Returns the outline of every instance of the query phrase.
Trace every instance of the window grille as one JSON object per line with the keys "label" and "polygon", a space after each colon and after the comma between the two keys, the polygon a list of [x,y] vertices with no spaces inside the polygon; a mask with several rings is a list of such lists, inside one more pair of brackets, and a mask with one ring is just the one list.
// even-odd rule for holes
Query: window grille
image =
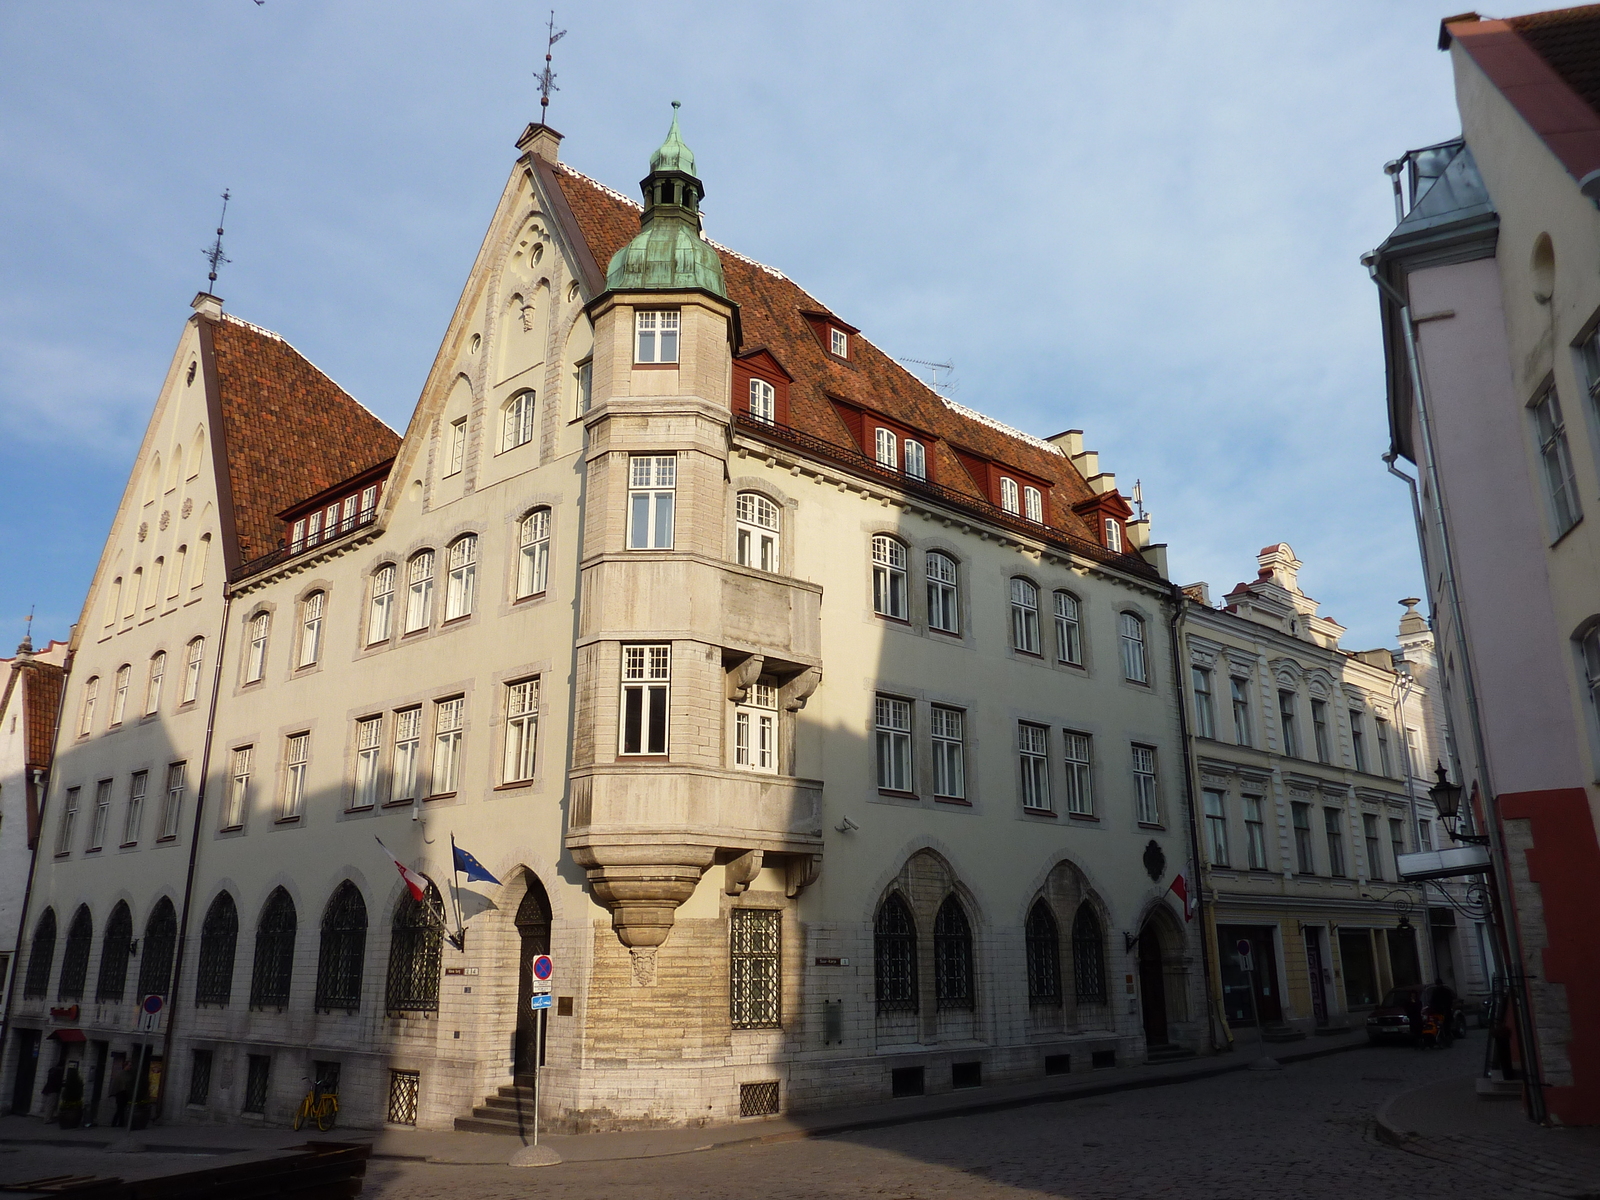
{"label": "window grille", "polygon": [[93,935],[93,922],[87,905],[80,905],[75,914],[65,941],[58,990],[58,1000],[65,1003],[75,1003],[83,1000]]}
{"label": "window grille", "polygon": [[120,1002],[123,998],[133,929],[130,910],[125,902],[119,901],[112,911],[105,928],[95,996],[97,1002]]}
{"label": "window grille", "polygon": [[238,927],[237,909],[230,892],[220,892],[208,909],[202,925],[195,993],[195,1004],[226,1007],[231,997],[231,986],[235,961]]}
{"label": "window grille", "polygon": [[757,420],[767,424],[773,423],[775,419],[775,392],[771,384],[763,380],[751,378],[749,390],[749,409],[752,416]]}
{"label": "window grille", "polygon": [[521,520],[519,531],[519,553],[517,598],[522,598],[539,594],[547,590],[550,529],[550,509],[536,509]]}
{"label": "window grille", "polygon": [[508,684],[506,688],[506,717],[504,783],[533,779],[536,758],[538,717],[539,713],[539,680],[535,678]]}
{"label": "window grille", "polygon": [[532,440],[534,431],[535,393],[528,391],[514,396],[505,408],[502,441],[502,450],[508,450],[527,444]]}
{"label": "window grille", "polygon": [[874,954],[876,1007],[878,1013],[918,1012],[918,991],[916,937],[914,922],[906,902],[897,894],[892,894],[879,909],[874,927]]}
{"label": "window grille", "polygon": [[409,633],[426,629],[430,623],[434,570],[434,556],[432,550],[419,553],[410,560],[407,567],[408,587],[405,632]]}
{"label": "window grille", "polygon": [[1062,1001],[1059,934],[1056,921],[1044,899],[1038,899],[1032,907],[1026,920],[1025,932],[1029,994],[1030,1005],[1044,1007],[1057,1007]]}
{"label": "window grille", "polygon": [[464,706],[464,697],[456,697],[435,703],[436,725],[430,789],[432,795],[442,795],[455,792],[458,785]]}
{"label": "window grille", "polygon": [[1121,644],[1124,674],[1127,680],[1140,683],[1147,683],[1147,671],[1146,650],[1143,620],[1133,613],[1123,613],[1120,620],[1121,630]]}
{"label": "window grille", "polygon": [[1104,939],[1100,921],[1088,902],[1084,901],[1080,906],[1074,920],[1072,938],[1075,996],[1078,1003],[1106,1003],[1107,991],[1104,967]]}
{"label": "window grille", "polygon": [[292,899],[282,887],[274,889],[265,906],[258,924],[255,941],[250,1002],[251,1009],[284,1008],[288,1003],[292,974],[294,946],[297,929],[297,915]]}
{"label": "window grille", "polygon": [[391,1124],[415,1125],[417,1120],[418,1102],[420,1086],[419,1072],[391,1070],[386,1120]]}
{"label": "window grille", "polygon": [[934,930],[934,960],[937,1008],[971,1010],[974,1006],[973,963],[973,941],[969,923],[961,905],[954,895],[946,896],[936,916]]}
{"label": "window grille", "polygon": [[952,633],[960,633],[958,568],[954,560],[942,553],[930,552],[926,559],[926,577],[930,628]]}
{"label": "window grille", "polygon": [[628,549],[671,549],[673,545],[677,455],[635,456],[630,458],[629,525]]}
{"label": "window grille", "polygon": [[911,744],[912,710],[910,701],[879,695],[875,700],[876,745],[877,749],[877,784],[881,790],[908,792],[912,789],[912,748]]}
{"label": "window grille", "polygon": [[177,936],[177,921],[175,909],[170,899],[164,897],[157,903],[146,924],[140,950],[140,968],[138,982],[139,997],[154,995],[168,996]]}
{"label": "window grille", "polygon": [[314,1005],[321,1010],[341,1009],[355,1012],[360,1006],[365,945],[368,923],[366,906],[359,890],[347,879],[335,890],[323,913]]}
{"label": "window grille", "polygon": [[775,910],[759,909],[734,909],[731,915],[730,932],[730,980],[731,1020],[734,1028],[775,1028],[780,1026],[781,998],[781,913]]}
{"label": "window grille", "polygon": [[1082,665],[1081,634],[1078,599],[1070,593],[1059,591],[1054,594],[1054,606],[1058,661],[1078,665]]}
{"label": "window grille", "polygon": [[247,1055],[248,1061],[247,1078],[241,1110],[248,1113],[264,1113],[267,1099],[271,1061],[270,1055],[252,1055]]}
{"label": "window grille", "polygon": [[45,998],[53,965],[57,932],[57,924],[53,908],[47,908],[38,921],[32,942],[28,967],[23,990],[24,999]]}
{"label": "window grille", "polygon": [[194,1106],[204,1106],[208,1102],[212,1064],[212,1054],[211,1050],[197,1049],[191,1053],[191,1069],[189,1090],[187,1104]]}
{"label": "window grille", "polygon": [[386,991],[386,1008],[389,1013],[438,1011],[442,949],[443,903],[437,890],[431,883],[425,901],[418,902],[407,892],[398,903],[393,916]]}
{"label": "window grille", "polygon": [[450,546],[445,617],[446,621],[457,619],[471,614],[474,608],[477,537],[469,534],[459,539]]}
{"label": "window grille", "polygon": [[964,714],[959,710],[934,706],[931,711],[931,736],[934,765],[934,792],[936,796],[955,799],[965,799],[964,748]]}
{"label": "window grille", "polygon": [[780,1111],[779,1098],[779,1081],[773,1080],[740,1084],[740,1117],[775,1115]]}
{"label": "window grille", "polygon": [[372,577],[367,638],[367,645],[373,645],[387,640],[391,637],[395,580],[395,566],[386,564],[375,571]]}
{"label": "window grille", "polygon": [[416,797],[416,781],[420,740],[420,706],[395,712],[395,729],[392,773],[391,802],[410,800]]}
{"label": "window grille", "polygon": [[1010,582],[1010,594],[1012,625],[1012,645],[1014,649],[1031,654],[1039,654],[1039,634],[1038,589],[1030,581],[1014,577]]}
{"label": "window grille", "polygon": [[877,535],[872,538],[873,596],[874,611],[878,614],[901,620],[908,620],[907,585],[907,559],[905,546],[894,538],[886,535]]}

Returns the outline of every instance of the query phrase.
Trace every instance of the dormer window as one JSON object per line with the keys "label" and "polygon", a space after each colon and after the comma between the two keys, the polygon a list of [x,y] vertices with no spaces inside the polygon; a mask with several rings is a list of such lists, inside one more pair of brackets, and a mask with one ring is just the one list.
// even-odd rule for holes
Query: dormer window
{"label": "dormer window", "polygon": [[875,458],[877,463],[891,469],[898,469],[898,440],[894,432],[888,429],[880,427],[875,431]]}
{"label": "dormer window", "polygon": [[750,382],[749,395],[749,409],[753,418],[764,423],[771,424],[775,421],[775,391],[771,384],[762,379],[752,378]]}
{"label": "dormer window", "polygon": [[907,475],[922,480],[926,480],[926,458],[925,447],[918,441],[907,439],[904,443],[904,470]]}
{"label": "dormer window", "polygon": [[1043,511],[1042,494],[1040,490],[1028,485],[1024,490],[1024,514],[1028,520],[1039,523],[1043,523]]}
{"label": "dormer window", "polygon": [[636,311],[636,351],[635,362],[641,364],[676,364],[679,358],[678,351],[680,324],[680,313],[676,311]]}
{"label": "dormer window", "polygon": [[835,327],[830,329],[830,344],[831,352],[836,356],[842,358],[848,357],[848,336],[845,331]]}
{"label": "dormer window", "polygon": [[1106,548],[1115,553],[1121,553],[1123,549],[1122,531],[1119,522],[1115,518],[1105,517],[1104,522],[1104,540]]}
{"label": "dormer window", "polygon": [[1014,514],[1020,514],[1019,491],[1017,481],[1008,477],[1001,477],[1000,482],[1000,505],[1004,511]]}

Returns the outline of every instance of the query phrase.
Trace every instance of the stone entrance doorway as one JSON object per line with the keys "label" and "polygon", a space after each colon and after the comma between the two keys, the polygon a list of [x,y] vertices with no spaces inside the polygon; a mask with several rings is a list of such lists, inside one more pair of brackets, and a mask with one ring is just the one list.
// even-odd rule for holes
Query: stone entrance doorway
{"label": "stone entrance doorway", "polygon": [[515,1053],[515,1071],[517,1075],[532,1075],[536,1064],[542,1064],[544,1052],[545,1011],[534,1013],[528,1005],[533,992],[532,963],[537,956],[550,953],[551,912],[546,891],[536,876],[529,872],[525,876],[527,890],[514,919],[520,939],[518,1001]]}
{"label": "stone entrance doorway", "polygon": [[1160,937],[1152,922],[1147,922],[1141,930],[1138,943],[1141,1008],[1147,1047],[1164,1046],[1168,1041],[1167,1007],[1165,985],[1165,971]]}

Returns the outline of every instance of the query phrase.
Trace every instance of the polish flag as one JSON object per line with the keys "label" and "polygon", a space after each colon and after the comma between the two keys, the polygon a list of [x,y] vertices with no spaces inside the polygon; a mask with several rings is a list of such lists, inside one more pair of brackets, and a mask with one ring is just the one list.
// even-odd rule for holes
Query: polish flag
{"label": "polish flag", "polygon": [[1190,896],[1188,882],[1184,873],[1178,873],[1169,886],[1169,891],[1173,892],[1182,903],[1186,922],[1192,920],[1194,911],[1194,906]]}
{"label": "polish flag", "polygon": [[375,839],[393,861],[414,900],[421,902],[424,898],[430,882],[427,878],[407,866],[384,845],[380,839]]}

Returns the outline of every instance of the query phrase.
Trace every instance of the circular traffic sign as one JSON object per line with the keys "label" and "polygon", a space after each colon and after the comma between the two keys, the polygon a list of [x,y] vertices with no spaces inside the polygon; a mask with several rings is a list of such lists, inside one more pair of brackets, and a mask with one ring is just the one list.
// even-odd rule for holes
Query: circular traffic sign
{"label": "circular traffic sign", "polygon": [[539,955],[532,962],[532,972],[535,978],[542,981],[549,980],[553,972],[553,961],[548,955]]}
{"label": "circular traffic sign", "polygon": [[152,994],[145,996],[140,1007],[147,1014],[154,1015],[160,1012],[164,1004],[163,997],[158,994]]}
{"label": "circular traffic sign", "polygon": [[1249,940],[1240,938],[1236,941],[1236,950],[1238,954],[1244,957],[1251,957],[1252,950],[1252,946]]}

